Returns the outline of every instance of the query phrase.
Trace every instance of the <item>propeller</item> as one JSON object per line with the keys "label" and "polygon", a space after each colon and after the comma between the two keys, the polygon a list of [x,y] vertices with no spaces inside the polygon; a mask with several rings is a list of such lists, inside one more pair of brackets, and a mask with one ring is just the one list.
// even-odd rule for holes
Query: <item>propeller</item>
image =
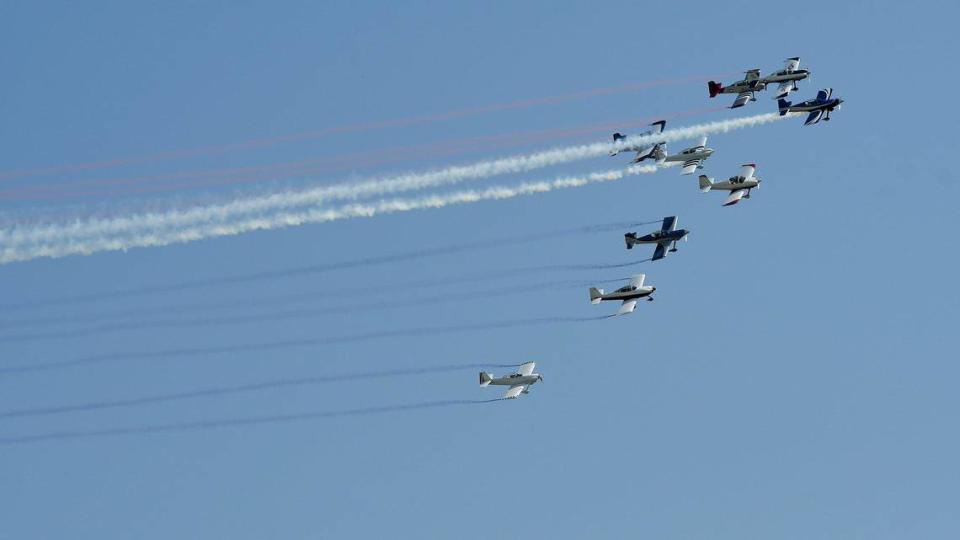
{"label": "propeller", "polygon": [[539,374],[538,375],[537,379],[539,382],[543,382],[543,376]]}

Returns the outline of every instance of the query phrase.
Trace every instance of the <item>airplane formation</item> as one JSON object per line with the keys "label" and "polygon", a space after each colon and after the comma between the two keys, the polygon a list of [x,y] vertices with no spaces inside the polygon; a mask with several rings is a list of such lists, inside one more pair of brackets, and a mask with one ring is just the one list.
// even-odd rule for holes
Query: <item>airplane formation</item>
{"label": "airplane formation", "polygon": [[[726,86],[713,80],[708,82],[709,97],[713,98],[720,94],[737,94],[731,109],[742,107],[749,101],[756,101],[756,93],[764,90],[771,84],[778,84],[773,100],[777,100],[779,115],[808,112],[804,125],[810,125],[829,120],[831,112],[840,109],[843,99],[833,96],[832,88],[820,90],[815,98],[794,104],[785,99],[790,93],[798,90],[797,82],[811,77],[810,71],[800,68],[800,57],[787,58],[784,68],[764,77],[759,69],[747,70],[743,79]],[[613,134],[613,142],[619,146],[609,154],[615,156],[623,152],[635,153],[629,164],[636,164],[649,159],[659,165],[671,162],[682,163],[681,175],[689,175],[704,167],[704,162],[714,154],[715,150],[706,146],[708,138],[702,137],[697,144],[672,155],[667,151],[666,142],[650,142],[666,130],[666,120],[661,120],[653,123],[648,131],[629,137],[618,132]],[[678,216],[664,218],[660,229],[646,234],[631,232],[624,234],[626,249],[630,250],[639,245],[649,244],[656,245],[650,261],[662,260],[669,253],[677,252],[677,241],[687,240],[688,230],[677,228]],[[755,175],[757,164],[743,164],[739,174],[719,182],[703,174],[699,175],[698,181],[701,192],[728,191],[728,196],[722,206],[732,206],[750,197],[752,190],[759,188],[762,180]],[[630,314],[635,310],[640,299],[652,300],[657,287],[644,285],[645,273],[632,276],[628,284],[607,294],[602,288],[590,287],[589,292],[590,303],[595,305],[605,301],[620,301],[621,305],[613,316]],[[529,392],[530,386],[543,380],[542,376],[533,372],[536,363],[530,362],[521,365],[516,373],[497,378],[485,372],[480,372],[480,386],[505,385],[509,387],[502,399],[514,399]],[[641,139],[635,144],[630,143],[630,138]]]}

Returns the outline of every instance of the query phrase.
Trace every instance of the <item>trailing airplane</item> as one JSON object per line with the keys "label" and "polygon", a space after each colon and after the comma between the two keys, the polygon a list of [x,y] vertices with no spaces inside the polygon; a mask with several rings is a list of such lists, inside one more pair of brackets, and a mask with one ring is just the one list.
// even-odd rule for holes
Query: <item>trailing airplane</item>
{"label": "trailing airplane", "polygon": [[593,288],[589,288],[591,304],[597,305],[602,301],[623,301],[616,315],[628,314],[633,312],[639,299],[646,297],[648,301],[653,301],[652,294],[656,289],[656,287],[648,286],[644,286],[645,274],[639,274],[632,277],[629,284],[620,288],[613,292],[605,294],[603,289]]}
{"label": "trailing airplane", "polygon": [[798,90],[797,81],[808,78],[811,73],[807,70],[799,69],[800,61],[800,57],[794,57],[786,60],[786,63],[783,69],[760,79],[764,87],[771,83],[779,83],[777,91],[772,99],[778,99],[785,98],[790,92]]}
{"label": "trailing airplane", "polygon": [[638,237],[636,233],[628,233],[624,234],[627,249],[632,249],[634,245],[643,244],[657,244],[651,261],[655,261],[665,257],[669,247],[669,252],[677,252],[676,243],[680,240],[685,239],[689,231],[684,229],[676,229],[678,218],[674,216],[664,218],[661,229],[652,233]]}
{"label": "trailing airplane", "polygon": [[667,155],[665,144],[657,144],[653,151],[653,156],[657,163],[670,162],[682,162],[681,175],[692,174],[695,170],[703,168],[703,162],[711,156],[715,151],[706,147],[707,137],[703,135],[697,145],[683,150],[679,154]]}
{"label": "trailing airplane", "polygon": [[810,112],[803,125],[809,125],[818,123],[822,118],[825,122],[830,120],[830,113],[837,109],[840,109],[844,99],[832,97],[832,88],[820,90],[815,98],[796,104],[794,104],[781,98],[778,100],[779,112],[782,117],[789,112]]}
{"label": "trailing airplane", "polygon": [[485,387],[491,385],[502,385],[510,387],[504,395],[504,399],[515,399],[521,394],[528,394],[531,385],[543,381],[542,375],[533,372],[535,366],[535,362],[528,362],[521,365],[517,372],[503,377],[498,378],[484,371],[480,371],[480,386]]}
{"label": "trailing airplane", "polygon": [[[653,157],[653,152],[656,148],[658,144],[640,144],[628,146],[612,151],[609,155],[615,156],[622,152],[627,152],[629,151],[636,152],[636,155],[630,163],[638,163],[646,159]],[[666,121],[660,120],[650,125],[654,128],[633,137],[647,137],[662,133],[665,127]],[[613,134],[613,139],[615,143],[627,142],[629,138],[618,132]]]}
{"label": "trailing airplane", "polygon": [[708,87],[710,99],[720,94],[736,93],[737,97],[733,103],[729,108],[733,109],[741,107],[745,105],[747,101],[756,101],[755,92],[760,91],[765,89],[765,84],[761,78],[759,69],[752,69],[745,72],[745,78],[728,86],[724,86],[720,83],[713,81],[708,81]]}
{"label": "trailing airplane", "polygon": [[701,192],[705,193],[714,190],[723,190],[732,192],[722,206],[730,206],[736,204],[743,198],[750,198],[750,193],[752,189],[758,188],[761,182],[760,178],[753,176],[756,168],[756,164],[744,164],[742,169],[740,175],[731,177],[726,181],[715,183],[705,175],[699,175],[699,184]]}

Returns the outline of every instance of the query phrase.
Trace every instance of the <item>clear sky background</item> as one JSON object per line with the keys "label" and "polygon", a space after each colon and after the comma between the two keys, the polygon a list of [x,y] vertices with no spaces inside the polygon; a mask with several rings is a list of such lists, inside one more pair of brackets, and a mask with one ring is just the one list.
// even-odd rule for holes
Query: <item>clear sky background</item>
{"label": "clear sky background", "polygon": [[[209,185],[193,172],[322,158],[338,166],[301,177],[260,178],[242,190],[315,184],[463,163],[557,145],[609,139],[607,127],[570,137],[450,150],[445,141],[670,118],[668,127],[776,110],[768,92],[742,110],[705,112],[733,98],[707,99],[706,79],[755,67],[771,71],[796,54],[814,74],[792,99],[806,99],[828,85],[847,101],[829,123],[803,128],[799,119],[711,137],[707,173],[722,178],[755,161],[764,183],[751,199],[729,209],[674,170],[544,195],[245,235],[170,247],[0,266],[0,413],[309,377],[536,360],[545,380],[523,399],[242,426],[0,445],[0,538],[486,538],[497,536],[688,539],[955,538],[960,534],[956,365],[958,185],[952,161],[957,152],[955,3],[535,3],[175,2],[159,4],[6,2],[0,10],[2,172],[67,167],[0,181],[3,221],[28,219],[37,212],[121,212],[122,206],[211,200],[242,187]],[[478,388],[476,367],[452,371],[302,385],[109,409],[0,419],[0,438],[491,398],[502,390]],[[622,263],[648,256],[645,250],[624,251],[621,229],[278,277],[223,284],[229,278],[624,221],[649,221],[675,213],[692,234],[668,260],[636,266],[657,289],[657,300],[617,319],[398,336],[263,350],[246,345],[422,328],[608,314],[615,305],[590,306],[585,284],[626,277],[633,269],[545,271],[458,283],[454,280],[526,266]],[[73,165],[225,145],[652,81],[690,78],[689,82],[411,125],[85,169]],[[498,184],[613,168],[627,160],[619,155],[498,179]],[[8,369],[105,356],[102,362],[29,372]],[[157,180],[88,189],[88,182],[152,176]],[[151,355],[165,350],[228,349],[228,353]],[[177,288],[200,279],[211,286]]]}

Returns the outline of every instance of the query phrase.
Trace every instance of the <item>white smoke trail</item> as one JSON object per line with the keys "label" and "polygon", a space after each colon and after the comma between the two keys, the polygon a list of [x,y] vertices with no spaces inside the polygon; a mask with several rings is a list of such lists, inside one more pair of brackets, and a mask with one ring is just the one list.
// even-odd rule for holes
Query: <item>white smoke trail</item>
{"label": "white smoke trail", "polygon": [[113,236],[107,235],[78,239],[59,240],[15,246],[4,245],[0,250],[0,264],[24,261],[44,257],[54,258],[80,254],[87,255],[99,252],[122,250],[140,247],[155,247],[263,230],[357,218],[367,218],[379,215],[473,203],[488,200],[499,200],[604,182],[615,181],[630,175],[654,173],[659,169],[654,165],[645,165],[578,176],[563,177],[550,181],[527,182],[512,186],[494,186],[479,190],[469,190],[405,199],[389,199],[367,204],[355,203],[332,208],[314,208],[293,212],[289,211],[256,216],[225,222],[200,224],[189,228],[163,225],[147,232],[122,233]]}
{"label": "white smoke trail", "polygon": [[634,137],[618,143],[603,142],[566,147],[422,173],[414,173],[394,177],[255,196],[247,196],[226,202],[187,208],[134,214],[115,218],[90,218],[67,223],[49,223],[0,229],[0,244],[5,246],[38,243],[82,243],[93,237],[151,231],[159,228],[184,227],[190,230],[207,227],[214,223],[225,223],[242,215],[246,221],[265,214],[302,206],[315,206],[334,200],[351,200],[455,184],[505,174],[523,172],[573,161],[601,156],[638,144],[675,141],[765,124],[790,116],[770,113],[735,119],[719,121],[669,130],[657,135]]}

